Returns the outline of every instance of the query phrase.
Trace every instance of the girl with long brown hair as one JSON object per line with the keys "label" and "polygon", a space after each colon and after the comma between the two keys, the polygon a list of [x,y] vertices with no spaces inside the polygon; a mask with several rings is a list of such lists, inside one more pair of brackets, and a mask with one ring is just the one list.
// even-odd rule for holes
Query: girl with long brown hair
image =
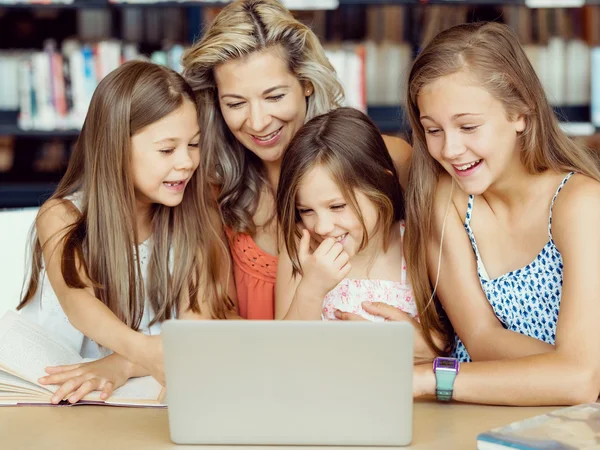
{"label": "girl with long brown hair", "polygon": [[50,368],[41,383],[62,385],[51,400],[55,403],[64,399],[75,402],[93,389],[102,389],[104,398],[130,377],[150,374],[163,383],[162,352],[159,323],[172,318],[224,318],[235,313],[235,294],[230,287],[229,255],[213,193],[197,169],[200,162],[199,131],[194,93],[182,77],[170,69],[146,62],[134,61],[125,64],[105,77],[97,87],[66,173],[52,197],[42,205],[35,224],[31,276],[25,296],[19,305],[23,315],[37,322],[87,358],[102,358],[97,361],[75,367]]}
{"label": "girl with long brown hair", "polygon": [[600,172],[596,158],[567,137],[560,129],[540,82],[516,36],[507,26],[495,23],[457,25],[439,34],[420,52],[410,71],[407,95],[408,115],[413,129],[414,151],[407,193],[407,261],[424,334],[439,354],[447,354],[447,348],[434,345],[431,334],[445,334],[450,345],[452,358],[436,359],[433,365],[415,367],[415,396],[438,393],[438,399],[509,405],[554,405],[596,401],[600,388],[600,261]]}
{"label": "girl with long brown hair", "polygon": [[[224,7],[196,44],[183,57],[184,75],[197,94],[202,128],[201,145],[207,157],[201,168],[218,188],[218,202],[228,230],[241,317],[249,319],[274,319],[275,283],[279,249],[275,213],[275,198],[284,151],[297,131],[310,119],[340,106],[343,99],[343,90],[318,38],[309,27],[295,19],[279,0],[238,0]],[[410,146],[400,138],[384,137],[403,184],[407,177],[407,164],[411,151]]]}
{"label": "girl with long brown hair", "polygon": [[[310,120],[296,134],[283,157],[280,181],[277,193],[277,213],[284,243],[278,266],[275,319],[296,320],[404,320],[412,323],[418,334],[420,329],[404,256],[404,224],[405,214],[403,194],[394,164],[376,127],[366,115],[352,108],[339,108]],[[417,360],[431,360],[434,355],[421,337],[415,338],[415,356]]]}

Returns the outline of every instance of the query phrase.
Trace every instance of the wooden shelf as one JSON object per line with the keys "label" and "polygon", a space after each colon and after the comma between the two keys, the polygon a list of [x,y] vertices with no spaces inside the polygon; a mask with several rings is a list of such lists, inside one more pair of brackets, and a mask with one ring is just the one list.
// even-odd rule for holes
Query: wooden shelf
{"label": "wooden shelf", "polygon": [[[107,0],[76,0],[71,4],[61,3],[0,3],[0,8],[91,8],[114,7],[168,7],[179,6],[183,7],[196,6],[225,6],[229,1],[218,1],[218,0],[206,2],[182,1],[183,2],[172,1],[140,3],[114,3]],[[384,4],[411,5],[415,6],[432,4],[443,5],[527,5],[527,0],[339,0],[340,5],[380,5]],[[556,7],[567,7],[571,2],[567,1],[553,0],[557,3]],[[585,0],[584,5],[600,5],[600,0]],[[546,3],[551,4],[548,0]]]}
{"label": "wooden shelf", "polygon": [[57,185],[54,183],[0,183],[0,209],[7,208],[18,208],[36,206],[40,206],[53,192]]}

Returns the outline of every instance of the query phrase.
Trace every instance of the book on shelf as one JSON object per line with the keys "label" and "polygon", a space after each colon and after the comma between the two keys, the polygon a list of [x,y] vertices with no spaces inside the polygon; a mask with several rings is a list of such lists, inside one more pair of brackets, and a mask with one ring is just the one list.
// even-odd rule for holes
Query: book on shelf
{"label": "book on shelf", "polygon": [[[51,397],[58,387],[54,385],[40,385],[37,380],[46,375],[45,368],[49,366],[78,364],[86,362],[79,353],[39,326],[30,322],[20,315],[9,310],[0,320],[0,406],[49,405]],[[100,400],[100,391],[94,391],[73,405],[96,405],[142,407],[167,407],[161,396],[162,387],[154,378],[147,376],[128,380],[122,387],[115,390],[107,400]],[[61,402],[60,405],[71,405],[66,402]]]}
{"label": "book on shelf", "polygon": [[477,450],[485,450],[517,449],[522,450],[559,450],[596,449],[600,448],[600,403],[590,403],[559,409],[552,412],[509,424],[509,425],[479,434],[477,438]]}
{"label": "book on shelf", "polygon": [[[339,7],[339,0],[282,0],[282,2],[289,10],[320,10],[335,9]],[[177,3],[196,4],[200,6],[206,4],[210,5],[217,3],[228,3],[233,0],[221,0],[109,0],[110,3],[121,4],[141,4],[148,5],[164,3]]]}

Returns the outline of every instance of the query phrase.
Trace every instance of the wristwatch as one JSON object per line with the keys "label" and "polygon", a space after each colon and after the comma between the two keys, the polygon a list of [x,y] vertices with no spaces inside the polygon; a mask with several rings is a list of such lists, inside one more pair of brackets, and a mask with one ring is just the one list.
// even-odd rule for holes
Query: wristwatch
{"label": "wristwatch", "polygon": [[459,371],[460,363],[456,358],[442,357],[436,357],[433,362],[433,369],[436,379],[436,396],[439,401],[450,401],[452,398],[454,381]]}

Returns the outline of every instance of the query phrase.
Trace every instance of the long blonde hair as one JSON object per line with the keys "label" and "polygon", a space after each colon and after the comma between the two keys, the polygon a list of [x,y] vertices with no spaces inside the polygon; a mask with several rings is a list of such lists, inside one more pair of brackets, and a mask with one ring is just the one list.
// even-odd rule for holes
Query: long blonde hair
{"label": "long blonde hair", "polygon": [[[225,319],[225,312],[234,306],[227,295],[229,268],[229,254],[223,236],[219,215],[210,189],[198,169],[190,180],[181,204],[173,208],[155,204],[152,209],[152,247],[146,287],[143,282],[139,261],[135,198],[131,164],[131,138],[142,129],[178,109],[186,99],[194,102],[194,93],[182,77],[171,69],[141,61],[133,61],[125,64],[105,77],[99,84],[92,98],[88,113],[66,172],[50,201],[61,201],[77,192],[82,193],[81,215],[66,231],[63,239],[64,247],[61,264],[62,277],[70,288],[86,288],[77,270],[80,265],[92,284],[95,296],[110,308],[112,312],[131,328],[138,330],[142,317],[146,292],[155,314],[154,322],[169,319],[178,309],[179,301],[188,297],[192,311],[200,312],[197,296],[199,288],[207,298],[211,316]],[[32,271],[26,292],[18,308],[24,307],[38,290],[42,268],[42,248],[33,231]],[[169,262],[171,250],[174,258],[171,269]]]}
{"label": "long blonde hair", "polygon": [[240,0],[227,5],[217,16],[200,41],[185,53],[183,59],[184,75],[197,95],[202,133],[201,147],[206,156],[204,169],[207,177],[219,188],[218,200],[225,223],[237,232],[255,233],[255,226],[252,219],[263,187],[268,186],[262,162],[236,139],[225,124],[219,105],[214,69],[221,64],[270,48],[280,47],[287,59],[289,69],[301,83],[310,82],[315,90],[307,100],[306,120],[340,106],[344,92],[328,59],[316,35],[305,25],[300,22],[277,0]]}
{"label": "long blonde hair", "polygon": [[444,349],[436,349],[432,339],[432,330],[446,337],[450,343],[453,339],[453,331],[446,319],[439,316],[440,308],[431,307],[432,291],[425,249],[429,244],[432,236],[433,200],[439,176],[444,169],[431,157],[427,149],[424,130],[421,124],[417,98],[423,87],[442,77],[466,70],[496,99],[502,103],[509,118],[526,117],[526,127],[519,137],[522,164],[530,174],[536,174],[549,169],[558,172],[573,171],[587,175],[600,181],[600,171],[597,161],[592,154],[569,139],[560,129],[555,115],[547,100],[542,86],[533,68],[518,41],[516,34],[507,26],[497,23],[475,23],[455,26],[440,33],[425,47],[415,60],[410,71],[406,96],[407,112],[413,132],[413,153],[406,195],[407,210],[406,255],[413,289],[425,338],[430,346],[441,354]]}

